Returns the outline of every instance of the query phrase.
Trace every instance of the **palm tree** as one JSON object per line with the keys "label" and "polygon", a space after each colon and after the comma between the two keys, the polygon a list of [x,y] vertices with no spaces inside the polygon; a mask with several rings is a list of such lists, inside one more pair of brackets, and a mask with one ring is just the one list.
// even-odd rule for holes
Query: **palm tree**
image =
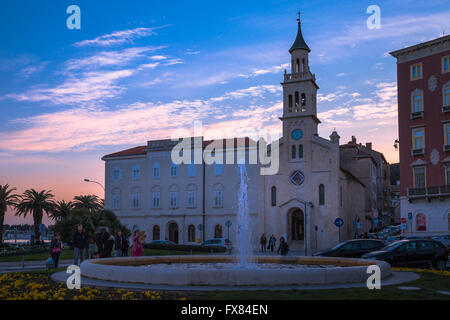
{"label": "palm tree", "polygon": [[98,196],[94,195],[82,195],[78,196],[75,196],[73,202],[74,208],[85,210],[89,211],[87,212],[92,212],[98,210],[103,209],[103,206],[101,201]]}
{"label": "palm tree", "polygon": [[54,220],[59,221],[69,215],[74,206],[73,202],[71,201],[67,202],[63,200],[61,201],[57,201],[54,206],[54,207],[50,213],[49,211],[49,217],[53,219]]}
{"label": "palm tree", "polygon": [[40,238],[39,226],[42,222],[43,214],[44,210],[48,214],[52,211],[55,205],[54,200],[53,202],[54,196],[50,191],[43,190],[39,192],[34,189],[26,190],[20,198],[20,202],[16,206],[16,215],[25,217],[29,214],[32,214],[34,223],[35,236],[38,243]]}
{"label": "palm tree", "polygon": [[0,185],[0,244],[2,243],[3,239],[3,226],[5,214],[8,207],[15,207],[16,204],[19,199],[19,195],[12,193],[17,189],[15,188],[11,188],[8,183],[4,185]]}

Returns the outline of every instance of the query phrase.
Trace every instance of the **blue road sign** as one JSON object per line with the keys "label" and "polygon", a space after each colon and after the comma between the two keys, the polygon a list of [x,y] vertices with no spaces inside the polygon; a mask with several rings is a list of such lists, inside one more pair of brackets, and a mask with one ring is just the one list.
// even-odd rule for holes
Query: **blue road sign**
{"label": "blue road sign", "polygon": [[412,220],[413,216],[412,218],[412,212],[408,212],[408,219],[411,220]]}
{"label": "blue road sign", "polygon": [[339,228],[343,226],[344,222],[342,218],[336,218],[334,222],[335,225]]}
{"label": "blue road sign", "polygon": [[378,225],[379,220],[377,219],[379,218],[374,218],[374,224],[375,226]]}

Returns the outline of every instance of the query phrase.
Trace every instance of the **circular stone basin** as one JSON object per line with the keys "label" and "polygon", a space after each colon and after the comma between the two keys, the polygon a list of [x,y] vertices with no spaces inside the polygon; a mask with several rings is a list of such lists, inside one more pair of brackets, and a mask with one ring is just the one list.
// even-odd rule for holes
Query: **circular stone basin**
{"label": "circular stone basin", "polygon": [[367,266],[376,265],[380,267],[382,279],[391,275],[391,269],[389,264],[382,261],[345,258],[317,257],[296,257],[262,256],[252,257],[247,266],[243,268],[239,266],[237,257],[231,256],[220,256],[196,255],[194,256],[166,256],[110,258],[87,260],[81,264],[81,274],[85,277],[110,281],[162,285],[190,286],[194,285],[229,286],[238,286],[267,285],[271,286],[333,284],[344,283],[365,283],[370,275],[367,271]]}

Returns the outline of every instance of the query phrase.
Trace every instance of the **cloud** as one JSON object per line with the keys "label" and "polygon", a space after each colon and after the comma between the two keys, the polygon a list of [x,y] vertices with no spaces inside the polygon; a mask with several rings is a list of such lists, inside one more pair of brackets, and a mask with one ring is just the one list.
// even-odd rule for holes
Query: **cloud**
{"label": "cloud", "polygon": [[43,62],[36,65],[34,65],[28,66],[20,70],[19,75],[25,79],[29,79],[32,76],[43,71],[46,67],[48,64],[48,62]]}
{"label": "cloud", "polygon": [[91,40],[85,40],[77,42],[72,45],[76,47],[93,46],[108,46],[119,45],[127,43],[132,43],[134,39],[154,35],[157,33],[153,30],[161,29],[167,26],[159,26],[161,27],[145,28],[138,28],[126,30],[117,31],[97,37]]}

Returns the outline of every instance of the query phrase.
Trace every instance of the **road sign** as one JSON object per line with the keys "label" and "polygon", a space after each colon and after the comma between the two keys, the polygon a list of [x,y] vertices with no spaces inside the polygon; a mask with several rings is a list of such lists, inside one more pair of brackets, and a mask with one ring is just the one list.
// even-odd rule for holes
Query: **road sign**
{"label": "road sign", "polygon": [[343,226],[344,222],[342,218],[336,218],[334,222],[334,226],[335,225],[339,228]]}
{"label": "road sign", "polygon": [[379,211],[375,210],[373,212],[373,217],[376,218],[378,217],[378,212]]}
{"label": "road sign", "polygon": [[402,217],[401,219],[401,223],[404,224],[406,224],[406,218]]}
{"label": "road sign", "polygon": [[225,226],[229,228],[230,226],[231,228],[232,222],[229,220],[228,220],[225,222]]}
{"label": "road sign", "polygon": [[374,218],[374,220],[373,221],[375,226],[377,226],[379,221],[378,218]]}
{"label": "road sign", "polygon": [[412,212],[408,212],[408,219],[411,220],[413,219]]}
{"label": "road sign", "polygon": [[402,223],[401,225],[401,229],[404,230],[406,230],[406,225],[407,227],[406,223]]}

